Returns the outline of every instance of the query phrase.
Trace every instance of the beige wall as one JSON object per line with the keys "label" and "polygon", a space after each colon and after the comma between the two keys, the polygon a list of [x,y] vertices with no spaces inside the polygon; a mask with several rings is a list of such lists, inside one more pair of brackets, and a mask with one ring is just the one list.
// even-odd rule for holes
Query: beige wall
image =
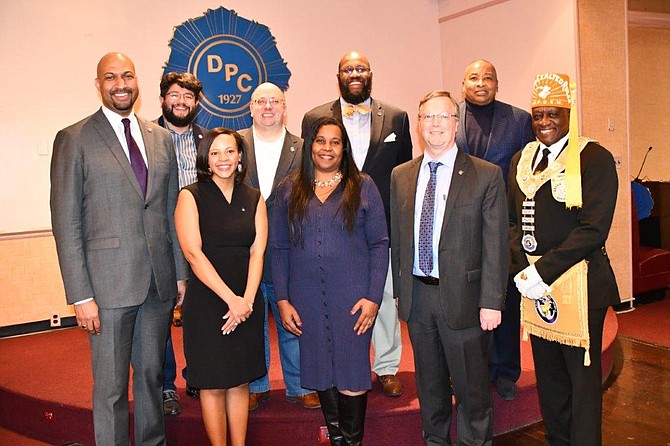
{"label": "beige wall", "polygon": [[667,87],[670,83],[670,29],[630,26],[628,33],[628,40],[630,71],[630,88],[631,172],[633,176],[637,175],[649,146],[655,147],[649,154],[641,174],[642,179],[654,181],[670,181],[670,145],[667,140],[670,133],[670,119],[667,114],[670,107],[670,91]]}
{"label": "beige wall", "polygon": [[0,237],[0,277],[2,277],[2,293],[0,297],[0,327],[28,322],[48,320],[56,313],[61,318],[74,315],[73,307],[66,305],[63,288],[58,265],[54,240],[50,233],[46,233],[17,238],[6,238]]}
{"label": "beige wall", "polygon": [[578,0],[580,64],[580,119],[583,134],[597,140],[613,154],[622,163],[617,170],[619,175],[619,195],[614,220],[607,245],[619,286],[622,300],[626,300],[632,298],[632,287],[630,217],[630,184],[628,98],[628,64],[626,39],[627,21],[626,0]]}
{"label": "beige wall", "polygon": [[440,0],[440,37],[442,44],[442,63],[443,83],[445,88],[460,94],[464,69],[473,60],[483,58],[489,60],[497,69],[499,81],[499,91],[497,98],[529,111],[531,90],[535,76],[542,72],[562,72],[574,78],[577,70],[575,9],[573,0],[540,2],[533,0],[468,1]]}
{"label": "beige wall", "polygon": [[[126,52],[135,62],[141,94],[137,109],[140,115],[152,119],[159,115],[158,87],[163,65],[169,58],[168,42],[173,34],[173,28],[187,19],[201,16],[206,9],[218,7],[218,3],[204,0],[166,0],[158,2],[119,0],[112,3],[80,0],[24,0],[0,2],[0,81],[3,86],[3,103],[8,106],[0,121],[0,208],[4,212],[0,224],[0,233],[50,228],[48,204],[49,181],[48,174],[52,141],[58,130],[94,112],[101,105],[93,83],[97,60],[111,50]],[[338,97],[336,77],[338,61],[345,52],[355,48],[369,56],[374,74],[373,95],[408,110],[413,118],[416,114],[416,104],[425,91],[441,85],[440,43],[437,21],[437,3],[433,0],[342,0],[335,2],[318,1],[228,0],[223,5],[245,18],[267,25],[276,39],[278,48],[292,73],[287,94],[288,128],[299,133],[302,115],[310,108]]]}

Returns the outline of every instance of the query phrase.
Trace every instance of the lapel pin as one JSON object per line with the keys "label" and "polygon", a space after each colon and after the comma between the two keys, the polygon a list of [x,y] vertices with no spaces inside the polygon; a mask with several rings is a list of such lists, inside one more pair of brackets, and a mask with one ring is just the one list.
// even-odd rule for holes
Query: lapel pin
{"label": "lapel pin", "polygon": [[291,151],[289,152],[295,152],[295,150],[296,150],[294,146],[291,146],[289,150]]}
{"label": "lapel pin", "polygon": [[463,170],[459,170],[458,173],[459,175],[463,175],[464,171]]}
{"label": "lapel pin", "polygon": [[245,212],[246,211],[244,207],[241,208],[242,212]]}

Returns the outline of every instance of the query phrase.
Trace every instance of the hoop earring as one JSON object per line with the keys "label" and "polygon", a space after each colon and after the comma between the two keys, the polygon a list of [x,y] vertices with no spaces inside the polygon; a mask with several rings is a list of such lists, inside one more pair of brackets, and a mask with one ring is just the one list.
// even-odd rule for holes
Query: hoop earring
{"label": "hoop earring", "polygon": [[239,173],[241,173],[243,169],[243,167],[241,163],[238,163],[237,169]]}

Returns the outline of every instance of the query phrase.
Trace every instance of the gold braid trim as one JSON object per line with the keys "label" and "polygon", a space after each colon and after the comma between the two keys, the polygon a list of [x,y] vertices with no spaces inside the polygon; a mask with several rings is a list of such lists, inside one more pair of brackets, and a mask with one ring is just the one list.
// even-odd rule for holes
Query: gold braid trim
{"label": "gold braid trim", "polygon": [[[527,144],[523,150],[517,167],[516,179],[520,189],[529,199],[533,199],[536,193],[542,185],[565,170],[567,161],[568,151],[564,149],[555,160],[542,172],[536,175],[533,172],[533,159],[539,147],[539,141],[534,141]],[[579,151],[581,152],[588,143],[598,141],[585,137],[579,137]]]}

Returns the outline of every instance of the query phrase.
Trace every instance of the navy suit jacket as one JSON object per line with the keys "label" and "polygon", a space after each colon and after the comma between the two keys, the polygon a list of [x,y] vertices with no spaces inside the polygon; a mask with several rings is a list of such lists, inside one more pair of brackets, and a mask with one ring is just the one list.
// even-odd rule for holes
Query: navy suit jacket
{"label": "navy suit jacket", "polygon": [[[535,140],[531,125],[531,117],[529,113],[523,110],[505,103],[495,100],[494,105],[493,119],[487,147],[482,158],[501,167],[505,184],[508,184],[508,174],[512,156],[525,147],[527,143]],[[460,118],[457,129],[456,142],[459,149],[471,155],[476,151],[468,145],[466,131],[466,103],[462,102],[459,106],[460,110]]]}

